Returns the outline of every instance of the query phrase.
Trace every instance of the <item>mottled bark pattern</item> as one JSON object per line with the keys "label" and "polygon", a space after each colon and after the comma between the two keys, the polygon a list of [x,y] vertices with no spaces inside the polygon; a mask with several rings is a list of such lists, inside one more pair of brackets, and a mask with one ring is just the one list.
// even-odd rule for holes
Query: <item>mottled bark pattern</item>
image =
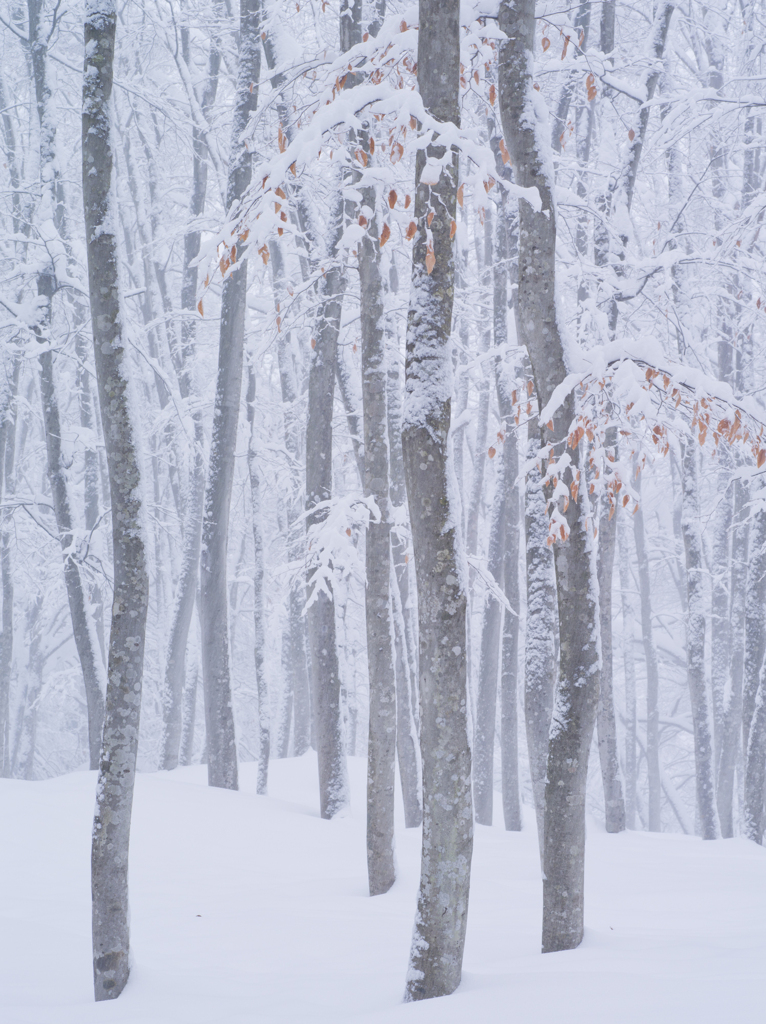
{"label": "mottled bark pattern", "polygon": [[[340,267],[334,261],[320,283],[319,306],[309,376],[306,445],[306,474],[307,528],[318,525],[326,516],[328,510],[315,507],[330,499],[332,491],[332,419],[337,348],[345,280]],[[336,640],[334,600],[320,591],[307,609],[307,631],[309,643],[310,671],[319,778],[320,811],[322,818],[331,818],[348,804],[348,785],[341,723],[340,680]],[[340,238],[342,222],[342,207],[339,201],[334,212],[330,250],[332,254]]]}
{"label": "mottled bark pattern", "polygon": [[[588,528],[588,498],[584,479],[578,497],[560,510],[567,520],[569,538],[554,545],[559,617],[559,674],[548,751],[544,844],[543,952],[577,947],[583,936],[585,802],[588,756],[596,718],[599,689],[599,645],[598,594],[592,533]],[[501,0],[499,23],[509,40],[501,45],[499,63],[500,106],[503,128],[519,186],[537,188],[543,207],[538,213],[523,199],[519,205],[519,252],[518,317],[520,339],[528,348],[538,397],[543,407],[567,374],[555,303],[555,259],[556,215],[548,169],[550,165],[546,124],[538,123],[539,111],[533,88],[533,51],[535,24],[535,0]],[[572,393],[553,415],[552,428],[543,427],[543,442],[554,444],[562,455],[575,410]],[[580,463],[579,449],[571,449],[572,466],[564,482],[571,483]]]}
{"label": "mottled bark pattern", "polygon": [[[456,152],[443,165],[437,185],[421,182],[426,156],[438,159],[447,156],[444,147],[432,144],[418,157],[411,298],[408,323],[403,448],[418,590],[419,638],[420,726],[423,769],[423,839],[420,886],[405,998],[410,1001],[451,994],[460,982],[467,915],[473,835],[470,752],[467,728],[466,647],[466,599],[455,549],[456,511],[451,507],[448,492],[447,461],[451,384],[450,336],[454,295],[455,263],[451,227],[456,211],[458,161]],[[425,108],[439,121],[459,123],[459,0],[421,0],[419,7],[418,82]]]}
{"label": "mottled bark pattern", "polygon": [[148,581],[141,525],[140,473],[130,412],[126,359],[121,330],[117,256],[113,202],[110,97],[112,87],[116,14],[112,0],[94,0],[86,5],[82,132],[83,194],[96,371],[111,494],[114,580],[105,717],[92,841],[92,912],[94,984],[96,1001],[118,997],[127,982],[129,971],[128,864],[130,825],[138,738],[148,593]]}

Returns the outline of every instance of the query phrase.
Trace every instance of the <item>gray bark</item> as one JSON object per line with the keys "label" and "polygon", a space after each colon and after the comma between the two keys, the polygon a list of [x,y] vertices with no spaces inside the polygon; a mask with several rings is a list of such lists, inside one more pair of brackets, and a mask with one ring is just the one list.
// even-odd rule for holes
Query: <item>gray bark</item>
{"label": "gray bark", "polygon": [[[48,477],[56,523],[63,555],[64,577],[75,642],[82,671],[88,715],[90,769],[97,770],[103,723],[104,703],[99,677],[94,631],[91,626],[74,547],[74,534],[66,470],[62,457],[60,415],[54,380],[54,364],[51,333],[52,301],[57,285],[55,267],[52,262],[37,274],[37,292],[43,302],[40,319],[35,326],[35,334],[43,349],[39,357],[41,402],[46,443]],[[38,217],[54,220],[56,203],[55,126],[50,108],[51,94],[47,76],[47,30],[42,20],[43,0],[28,0],[29,38],[40,138],[40,165],[41,199]]]}
{"label": "gray bark", "polygon": [[[645,541],[645,532],[642,506],[639,502],[638,510],[634,516],[634,535],[637,558],[641,611],[642,636],[645,658],[647,685],[647,699],[646,750],[648,781],[648,831],[661,831],[661,786],[659,752],[659,673],[657,655],[653,635],[649,565]],[[640,498],[640,486],[638,477],[634,483]]]}
{"label": "gray bark", "polygon": [[[201,232],[193,229],[185,234],[181,291],[181,308],[186,314],[182,319],[179,351],[176,358],[179,390],[183,400],[192,405],[191,414],[194,430],[191,471],[184,506],[184,527],[181,569],[177,585],[166,660],[163,700],[163,733],[160,768],[170,770],[178,765],[183,729],[183,693],[186,677],[186,653],[197,588],[201,541],[203,504],[205,487],[204,434],[202,411],[195,399],[194,365],[196,344],[196,315],[198,268],[193,262],[199,255]],[[189,206],[189,217],[195,220],[201,216],[205,208],[208,172],[206,148],[202,132],[195,125],[192,138],[192,193]],[[199,106],[205,115],[216,97],[221,57],[217,41],[214,37],[211,41],[207,77]]]}
{"label": "gray bark", "polygon": [[[10,694],[13,657],[13,630],[14,592],[11,553],[11,536],[9,516],[0,512],[0,571],[2,598],[2,633],[0,637],[0,777],[9,777],[11,769],[10,715]],[[16,438],[16,417],[14,408],[21,366],[21,354],[13,356],[12,367],[0,411],[0,503],[4,494],[13,484],[13,474]]]}
{"label": "gray bark", "polygon": [[112,0],[90,0],[86,7],[84,28],[85,48],[82,127],[83,195],[96,372],[110,485],[114,570],[114,592],[109,649],[105,715],[91,853],[93,958],[95,996],[97,1001],[119,997],[127,981],[129,972],[128,851],[138,737],[146,619],[148,604],[148,582],[141,522],[140,472],[128,394],[128,367],[121,329],[117,247],[113,224],[115,196],[112,179],[113,159],[110,103],[113,75],[116,12]]}
{"label": "gray bark", "polygon": [[[370,895],[386,893],[395,880],[394,849],[394,803],[397,711],[390,590],[391,564],[389,493],[389,455],[386,398],[386,344],[378,221],[374,213],[358,246],[361,308],[361,346],[364,440],[364,492],[374,500],[380,512],[378,522],[371,515],[367,531],[365,552],[366,570],[365,608],[369,691],[369,725],[367,791],[367,854]],[[362,189],[362,206],[376,210],[375,187]]]}
{"label": "gray bark", "polygon": [[[337,347],[345,282],[343,272],[335,260],[320,283],[319,310],[309,373],[306,445],[306,473],[307,529],[318,526],[326,517],[328,508],[316,508],[329,500],[332,492],[332,421]],[[340,680],[337,649],[334,602],[327,594],[319,592],[307,608],[307,632],[309,648],[314,726],[318,758],[320,811],[322,818],[331,818],[347,805],[349,798],[341,719]],[[341,234],[343,213],[341,203],[337,202],[333,215],[331,255],[335,257],[334,251]]]}
{"label": "gray bark", "polygon": [[687,589],[687,676],[690,694],[695,746],[697,808],[703,839],[714,839],[720,836],[715,796],[713,740],[705,674],[705,620],[704,565],[699,516],[698,476],[696,444],[692,439],[683,445],[683,490],[682,527],[686,560]]}
{"label": "gray bark", "polygon": [[[248,267],[244,243],[239,239],[234,242],[237,251],[234,271],[224,280],[221,307],[218,371],[212,435],[203,510],[200,574],[200,611],[203,683],[204,687],[209,785],[230,789],[238,789],[238,772],[230,674],[227,587],[227,558],[229,515],[235,463],[234,459],[241,397]],[[233,214],[250,184],[252,169],[251,154],[240,141],[251,115],[257,108],[260,67],[260,0],[240,0],[239,62],[226,202],[229,213]]]}
{"label": "gray bark", "polygon": [[734,797],[734,777],[739,758],[743,713],[743,681],[745,646],[745,606],[749,528],[745,518],[747,514],[745,507],[747,497],[745,486],[741,480],[735,480],[734,485],[734,516],[731,552],[731,603],[729,619],[731,652],[730,683],[724,707],[717,781],[717,804],[722,838],[731,838],[734,833],[733,813]]}
{"label": "gray bark", "polygon": [[[617,524],[615,513],[610,516],[607,502],[600,518],[598,558],[600,621],[602,648],[601,681],[597,720],[599,753],[604,794],[606,832],[616,833],[625,830],[625,804],[622,790],[617,743],[613,685],[612,600],[612,586]],[[616,448],[616,428],[610,428],[611,433],[606,442]]]}
{"label": "gray bark", "polygon": [[[599,690],[599,655],[598,585],[593,554],[593,539],[588,532],[588,497],[584,479],[577,498],[559,509],[568,524],[569,536],[554,545],[560,640],[559,675],[549,745],[545,799],[543,917],[543,952],[574,948],[582,940],[584,902],[585,792],[589,751],[595,725]],[[528,348],[539,401],[544,407],[566,375],[563,348],[557,320],[555,296],[555,257],[556,217],[544,126],[536,124],[536,108],[532,101],[535,0],[500,0],[499,25],[509,39],[501,45],[499,63],[500,106],[503,128],[518,184],[537,188],[543,206],[538,213],[525,200],[519,203],[519,259],[518,322],[521,328],[520,339]],[[551,427],[542,428],[543,440],[563,448],[576,410],[571,392],[554,414]],[[580,452],[574,447],[566,482],[573,484],[579,477]]]}
{"label": "gray bark", "polygon": [[[525,503],[526,584],[527,614],[525,637],[525,690],[524,694],[525,724],[532,788],[535,806],[541,861],[544,851],[545,787],[547,774],[548,744],[553,706],[553,697],[557,670],[556,629],[556,584],[552,550],[547,544],[548,525],[540,469],[535,465],[526,475]],[[536,413],[532,413],[527,425],[526,462],[536,459],[541,444],[539,428],[536,419]]]}
{"label": "gray bark", "polygon": [[756,513],[751,532],[751,552],[748,561],[746,591],[745,650],[742,719],[742,738],[743,750],[747,755],[750,727],[754,712],[760,673],[766,649],[766,512],[761,510]]}
{"label": "gray bark", "polygon": [[[450,341],[455,281],[455,255],[451,229],[456,213],[458,161],[456,152],[443,168],[437,185],[421,182],[426,157],[443,158],[446,154],[438,139],[418,154],[416,166],[415,234],[407,341],[405,414],[402,440],[418,590],[420,731],[423,772],[423,838],[420,885],[405,997],[411,1001],[450,994],[460,983],[467,917],[473,835],[470,746],[468,741],[466,659],[466,599],[457,558],[455,509],[450,506],[447,469],[451,384]],[[458,0],[419,0],[418,83],[425,109],[439,121],[459,124],[460,8]]]}
{"label": "gray bark", "polygon": [[[405,816],[405,828],[418,827],[422,824],[422,808],[415,708],[417,701],[415,686],[417,673],[413,668],[413,654],[412,615],[409,605],[410,583],[410,571],[405,531],[391,530],[392,585],[392,603],[394,623],[397,713],[397,753]],[[401,375],[398,351],[389,355],[387,362],[388,387],[387,394],[390,488],[390,507],[392,519],[399,513],[406,515],[406,495],[401,437]]]}
{"label": "gray bark", "polygon": [[721,468],[717,475],[719,497],[713,520],[712,563],[711,642],[711,682],[712,686],[716,763],[720,762],[724,721],[724,699],[730,672],[731,644],[731,628],[729,619],[730,605],[730,550],[733,496],[730,473]]}
{"label": "gray bark", "polygon": [[625,804],[625,822],[628,829],[635,829],[637,772],[637,721],[635,665],[632,628],[635,616],[630,595],[631,583],[629,565],[630,555],[629,526],[622,516],[620,531],[620,577],[622,621],[622,641],[625,687],[625,781],[626,785]]}
{"label": "gray bark", "polygon": [[264,544],[262,518],[261,487],[255,432],[255,414],[256,380],[254,367],[250,361],[248,379],[247,402],[247,417],[250,428],[250,435],[248,451],[248,467],[252,502],[253,562],[254,655],[257,693],[258,723],[258,750],[257,793],[263,795],[267,794],[270,744],[269,687],[265,672],[266,623],[264,604]]}

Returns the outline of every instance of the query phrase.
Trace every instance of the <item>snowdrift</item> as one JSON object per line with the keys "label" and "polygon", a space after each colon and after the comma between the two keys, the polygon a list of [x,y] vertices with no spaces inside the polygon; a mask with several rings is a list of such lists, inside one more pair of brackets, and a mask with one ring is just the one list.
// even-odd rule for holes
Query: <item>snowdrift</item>
{"label": "snowdrift", "polygon": [[399,1024],[488,1022],[594,1024],[703,1024],[762,1017],[766,974],[766,851],[741,839],[707,843],[685,836],[630,833],[610,837],[589,821],[586,888],[586,937],[579,950],[540,955],[541,887],[532,815],[522,834],[477,826],[463,985],[453,997],[417,1004],[401,1003],[419,872],[419,832],[405,832],[399,808],[397,840],[398,882],[386,896],[367,897],[364,808],[365,763],[351,759],[352,809],[347,817],[327,823],[319,818],[313,755],[271,763],[270,797],[255,795],[255,765],[242,764],[240,793],[208,789],[202,766],[137,777],[131,857],[132,977],[116,1003],[93,1003],[90,958],[89,839],[96,773],[79,773],[43,782],[0,781],[0,1021],[4,1024],[228,1024],[285,1022]]}

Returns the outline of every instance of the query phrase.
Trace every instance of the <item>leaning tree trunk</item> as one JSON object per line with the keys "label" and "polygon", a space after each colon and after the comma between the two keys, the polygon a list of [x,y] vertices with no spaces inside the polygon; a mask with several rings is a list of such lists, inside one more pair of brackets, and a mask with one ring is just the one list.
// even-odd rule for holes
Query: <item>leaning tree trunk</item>
{"label": "leaning tree trunk", "polygon": [[[200,570],[200,611],[202,660],[207,744],[208,781],[211,786],[238,789],[238,771],[230,673],[227,585],[227,558],[229,515],[235,464],[235,452],[242,382],[248,266],[243,239],[237,239],[235,268],[223,283],[219,344],[218,372],[208,473],[204,500]],[[251,155],[240,139],[257,107],[260,70],[260,0],[241,0],[240,15],[239,64],[226,201],[229,214],[234,214],[250,183],[252,168]]]}
{"label": "leaning tree trunk", "polygon": [[117,199],[112,180],[113,161],[110,105],[113,77],[116,12],[113,0],[88,0],[84,28],[85,50],[82,127],[83,194],[96,373],[109,477],[112,517],[114,591],[108,660],[106,704],[92,843],[92,915],[94,984],[96,1001],[119,997],[129,976],[128,852],[138,738],[148,593],[148,584],[141,518],[141,478],[129,397],[127,356],[122,336],[118,276],[118,257],[113,219]]}
{"label": "leaning tree trunk", "polygon": [[[589,751],[596,719],[599,690],[599,646],[598,593],[593,535],[589,527],[588,497],[584,479],[580,488],[580,451],[574,447],[566,477],[572,499],[565,506],[559,498],[559,514],[565,518],[568,537],[554,543],[560,638],[559,677],[549,744],[545,798],[543,916],[543,952],[577,947],[583,936],[585,831],[585,795]],[[519,203],[519,249],[518,320],[521,340],[528,349],[539,399],[543,408],[566,375],[563,347],[557,317],[555,295],[555,257],[556,217],[545,126],[537,123],[539,107],[533,88],[534,0],[501,0],[499,24],[508,38],[500,47],[499,69],[500,107],[504,133],[519,186],[537,188],[542,210],[536,211],[525,199]],[[544,442],[557,446],[562,455],[576,408],[571,391],[542,430]]]}
{"label": "leaning tree trunk", "polygon": [[[456,550],[457,519],[450,505],[447,462],[451,385],[450,339],[455,278],[455,259],[452,232],[457,202],[458,156],[454,151],[433,186],[421,181],[426,158],[443,159],[448,155],[437,137],[418,157],[416,165],[415,233],[408,323],[403,448],[417,581],[420,648],[420,730],[423,771],[423,838],[420,886],[405,997],[409,1001],[450,994],[460,983],[467,917],[473,835],[466,673],[466,597]],[[460,0],[419,0],[418,79],[422,103],[431,116],[443,122],[459,123],[460,31]]]}
{"label": "leaning tree trunk", "polygon": [[[56,288],[56,267],[52,262],[37,273],[37,296],[43,300],[40,319],[34,331],[44,350],[39,355],[41,400],[46,443],[48,476],[57,528],[63,555],[64,577],[74,637],[82,671],[88,715],[89,757],[92,771],[98,768],[104,712],[104,702],[99,675],[94,629],[87,609],[83,586],[73,548],[74,534],[66,473],[62,458],[60,415],[54,380],[54,362],[51,344],[52,301]],[[40,138],[40,163],[41,201],[37,213],[38,222],[56,223],[55,123],[51,107],[51,93],[47,75],[48,52],[42,20],[43,0],[29,0],[28,5],[32,64]]]}
{"label": "leaning tree trunk", "polygon": [[714,839],[720,836],[716,806],[713,740],[705,674],[705,574],[699,516],[698,474],[696,446],[693,440],[688,440],[683,446],[683,492],[682,527],[686,559],[687,589],[687,673],[694,731],[697,805],[703,839]]}

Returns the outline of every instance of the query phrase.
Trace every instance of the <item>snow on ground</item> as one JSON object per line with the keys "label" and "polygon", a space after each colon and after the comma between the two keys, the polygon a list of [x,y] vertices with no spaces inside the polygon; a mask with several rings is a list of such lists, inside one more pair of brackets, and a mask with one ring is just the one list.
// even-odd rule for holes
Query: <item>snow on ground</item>
{"label": "snow on ground", "polygon": [[591,822],[587,854],[586,937],[579,950],[543,956],[539,954],[541,891],[533,819],[521,834],[505,833],[501,826],[477,829],[463,984],[452,997],[407,1006],[401,1002],[419,871],[419,834],[397,822],[398,881],[389,894],[371,899],[366,892],[364,761],[351,760],[353,807],[349,816],[329,823],[318,818],[315,759],[272,761],[269,798],[255,796],[255,765],[242,764],[240,793],[208,789],[204,766],[138,776],[131,857],[132,977],[118,1001],[93,1004],[90,959],[89,838],[96,774],[81,773],[43,782],[0,781],[0,1023],[13,1024],[277,1024],[284,1022],[392,1024],[558,1024],[695,1024],[762,1019],[766,976],[766,851],[740,839],[708,843],[686,837],[637,833],[608,836]]}

